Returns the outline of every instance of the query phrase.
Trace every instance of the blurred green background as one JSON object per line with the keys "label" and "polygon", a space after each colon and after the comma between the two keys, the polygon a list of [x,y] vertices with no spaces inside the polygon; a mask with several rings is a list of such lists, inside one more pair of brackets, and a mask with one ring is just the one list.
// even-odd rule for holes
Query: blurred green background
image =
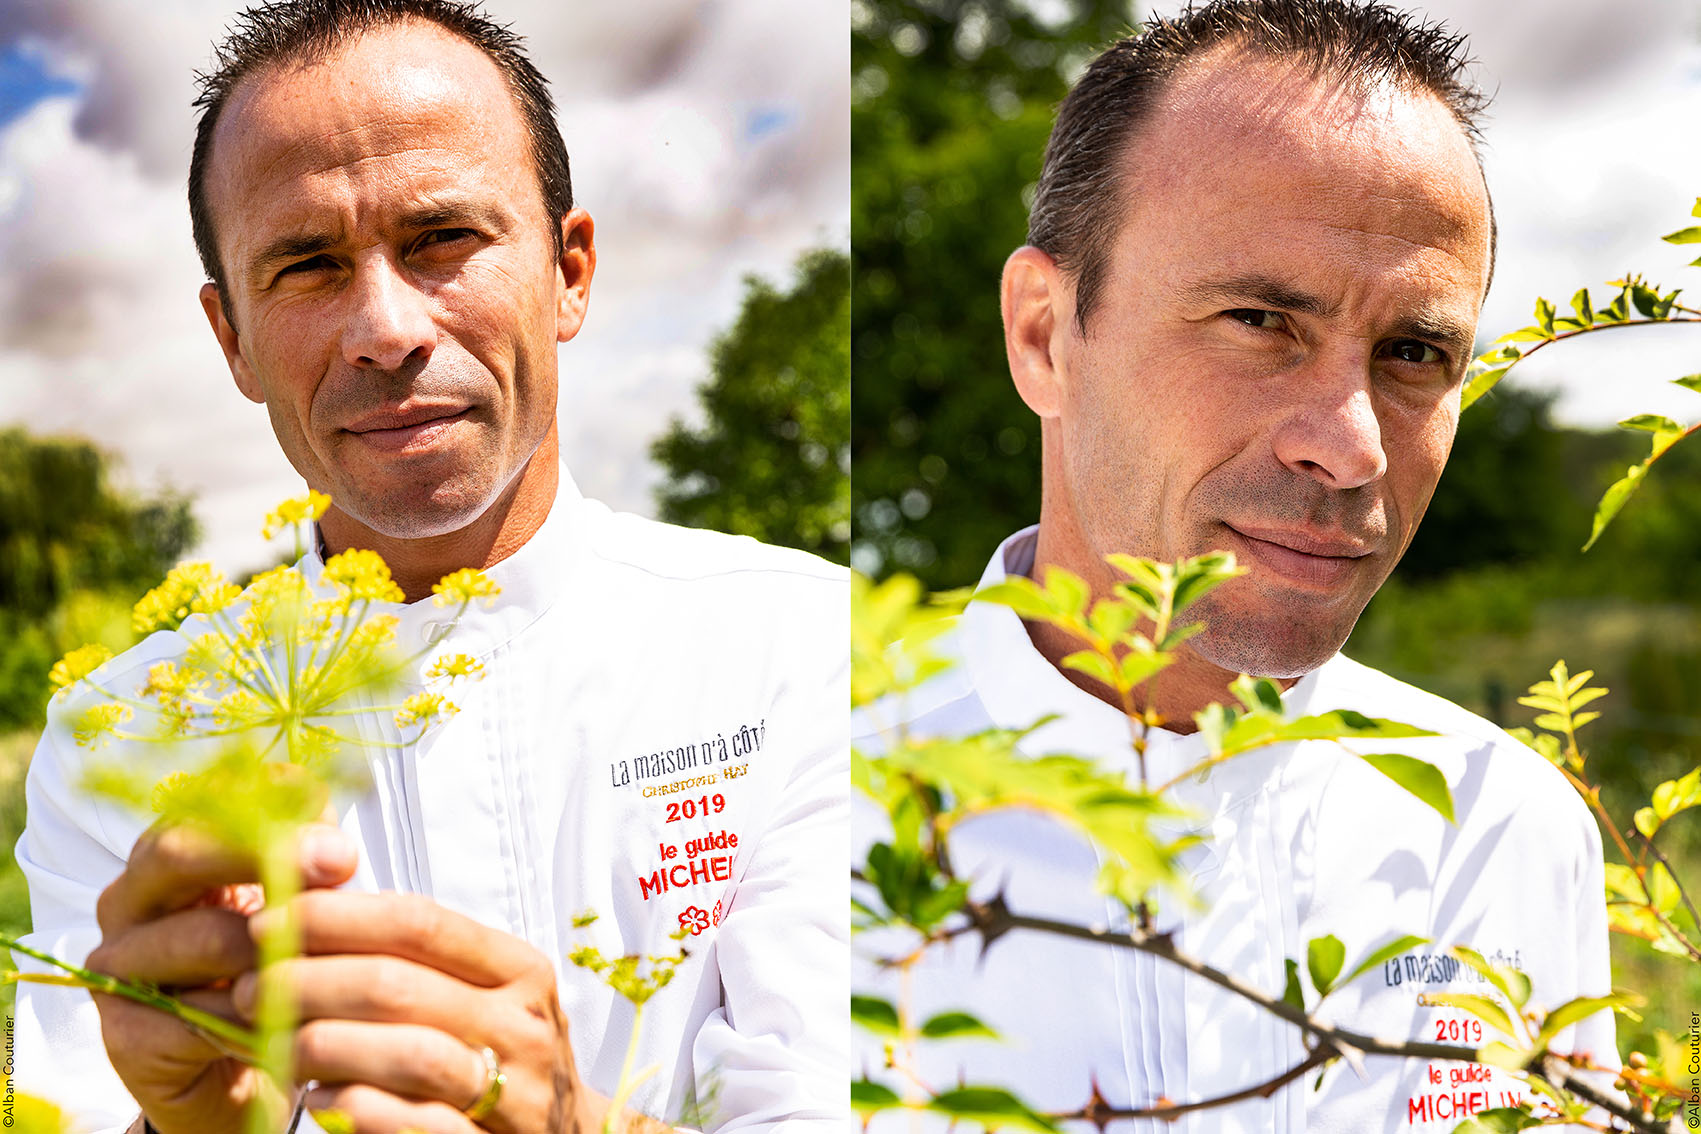
{"label": "blurred green background", "polygon": [[[936,589],[974,582],[999,540],[1039,515],[1039,428],[1008,380],[996,291],[1003,258],[1019,243],[1055,104],[1096,47],[1127,30],[1136,13],[1127,2],[1084,0],[1049,5],[1043,22],[1029,5],[1003,0],[857,0],[853,5],[852,453],[855,567],[874,575],[910,570]],[[1516,701],[1559,657],[1612,690],[1583,739],[1606,804],[1625,823],[1654,787],[1701,760],[1701,441],[1674,448],[1593,551],[1580,554],[1599,494],[1647,451],[1647,435],[1555,427],[1550,397],[1505,385],[1463,416],[1451,462],[1419,534],[1393,579],[1373,601],[1345,649],[1352,657],[1453,700],[1505,726],[1528,725],[1534,714]],[[1658,955],[1638,942],[1614,936],[1615,981],[1650,996],[1645,1025],[1619,1021],[1624,1046],[1659,1028],[1686,1034],[1690,1009],[1701,1002],[1701,967]],[[1659,836],[1680,877],[1701,882],[1701,821],[1684,816]]]}

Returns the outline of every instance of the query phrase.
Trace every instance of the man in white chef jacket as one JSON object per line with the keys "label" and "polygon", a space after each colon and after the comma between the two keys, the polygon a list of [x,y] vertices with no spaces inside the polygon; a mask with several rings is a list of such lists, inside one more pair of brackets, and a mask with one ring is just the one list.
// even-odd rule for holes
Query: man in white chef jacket
{"label": "man in white chef jacket", "polygon": [[[1463,43],[1392,10],[1323,0],[1231,0],[1156,23],[1105,51],[1061,106],[1031,213],[1029,242],[1008,258],[1001,291],[1009,367],[1021,398],[1043,421],[1040,521],[996,549],[981,585],[1066,567],[1106,595],[1117,578],[1103,558],[1116,551],[1169,560],[1225,548],[1250,570],[1194,608],[1207,625],[1156,685],[1155,706],[1167,720],[1147,751],[1150,782],[1163,783],[1207,754],[1191,718],[1242,672],[1277,678],[1290,715],[1347,708],[1428,728],[1441,736],[1397,745],[1443,771],[1457,807],[1454,824],[1333,743],[1265,748],[1182,784],[1176,796],[1202,819],[1208,842],[1185,860],[1203,905],[1160,918],[1182,948],[1279,996],[1287,958],[1305,964],[1308,940],[1334,933],[1345,945],[1346,967],[1406,933],[1426,939],[1333,994],[1323,1015],[1362,1034],[1476,1046],[1498,1037],[1463,1011],[1424,1005],[1423,993],[1486,991],[1446,949],[1461,944],[1530,975],[1535,1007],[1610,990],[1599,837],[1586,809],[1552,766],[1484,720],[1338,655],[1357,617],[1409,543],[1446,462],[1494,246],[1489,199],[1473,146],[1481,97],[1462,81]],[[967,1007],[1005,1038],[936,1043],[922,1064],[932,1084],[999,1083],[1046,1113],[1079,1112],[1094,1099],[1123,1110],[1209,1099],[1273,1080],[1305,1056],[1297,1030],[1252,1004],[1149,955],[1016,929],[985,947],[972,934],[933,951],[914,973],[918,1015]],[[956,668],[911,694],[903,710],[912,735],[957,735],[1057,718],[1021,742],[1022,751],[1087,754],[1136,776],[1127,722],[1109,689],[1058,663],[1080,643],[1002,607],[972,602],[947,641]],[[1528,1097],[1517,1078],[1482,1066],[1370,1057],[1361,1076],[1342,1064],[1259,1098],[1187,1115],[1172,1125],[1125,1121],[1114,1129],[1285,1132],[1449,1131],[1470,1115]],[[1127,921],[1094,887],[1099,864],[1091,847],[1043,817],[1008,811],[963,824],[952,835],[953,866],[1020,912],[1102,927]],[[1555,1044],[1616,1065],[1611,1015],[1601,1012]],[[858,985],[892,994],[889,980],[870,972]]]}
{"label": "man in white chef jacket", "polygon": [[[316,580],[326,555],[357,546],[382,552],[409,601],[395,608],[403,643],[427,644],[439,630],[429,584],[457,567],[484,567],[503,589],[495,608],[469,614],[441,649],[478,656],[490,675],[457,697],[461,712],[409,750],[373,749],[371,791],[346,800],[302,842],[304,958],[290,964],[303,1015],[296,1055],[309,1109],[337,1108],[362,1132],[599,1129],[627,1051],[633,1011],[596,977],[565,965],[567,952],[589,942],[608,955],[666,952],[682,928],[691,957],[648,1006],[633,1067],[658,1066],[629,1105],[664,1119],[696,1106],[702,1125],[730,1129],[835,1127],[844,1120],[846,899],[836,852],[845,840],[846,593],[842,571],[802,553],[617,515],[579,496],[557,458],[556,349],[580,328],[596,261],[591,218],[572,203],[564,150],[543,81],[506,30],[454,4],[309,1],[250,14],[207,81],[191,176],[191,212],[209,278],[200,299],[241,392],[267,408],[282,448],[309,484],[334,498],[301,569]],[[17,854],[30,883],[36,946],[103,971],[175,988],[212,1011],[252,1012],[254,953],[247,916],[203,895],[253,878],[253,868],[182,828],[159,829],[78,789],[81,760],[62,709],[54,714],[29,773],[28,824]],[[256,1075],[165,1016],[117,998],[25,985],[17,998],[17,1088],[60,1101],[86,1129],[192,1134],[235,1131]],[[151,663],[181,654],[185,635],[162,632],[103,667],[111,686],[139,688]],[[601,915],[587,930],[571,924],[586,909]]]}

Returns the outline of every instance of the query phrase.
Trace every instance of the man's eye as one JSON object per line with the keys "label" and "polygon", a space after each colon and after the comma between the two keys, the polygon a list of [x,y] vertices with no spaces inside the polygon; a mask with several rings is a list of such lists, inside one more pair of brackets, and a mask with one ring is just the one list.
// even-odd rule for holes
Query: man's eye
{"label": "man's eye", "polygon": [[424,247],[451,243],[476,236],[472,230],[461,228],[432,230],[422,235],[417,242],[416,247]]}
{"label": "man's eye", "polygon": [[289,264],[280,270],[279,275],[323,270],[334,266],[329,257],[321,255]]}
{"label": "man's eye", "polygon": [[1232,309],[1225,312],[1227,316],[1246,325],[1266,329],[1280,329],[1283,324],[1281,315],[1274,311],[1258,309]]}
{"label": "man's eye", "polygon": [[1388,352],[1391,357],[1404,362],[1422,364],[1434,364],[1443,361],[1442,353],[1434,347],[1418,340],[1402,339],[1389,343]]}

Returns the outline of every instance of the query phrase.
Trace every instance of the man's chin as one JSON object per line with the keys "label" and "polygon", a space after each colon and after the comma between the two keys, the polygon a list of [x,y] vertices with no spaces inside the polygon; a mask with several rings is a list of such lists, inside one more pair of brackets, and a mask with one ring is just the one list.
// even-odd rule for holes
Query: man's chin
{"label": "man's chin", "polygon": [[1341,649],[1357,618],[1340,625],[1335,619],[1306,618],[1299,612],[1278,614],[1248,611],[1213,601],[1217,596],[1209,596],[1183,617],[1188,621],[1203,621],[1207,628],[1188,642],[1188,648],[1202,660],[1230,672],[1279,679],[1296,679],[1323,665]]}
{"label": "man's chin", "polygon": [[334,498],[339,509],[375,534],[394,540],[415,540],[441,537],[467,528],[480,519],[495,501],[500,486],[467,483],[463,478],[377,494],[350,491],[341,498]]}

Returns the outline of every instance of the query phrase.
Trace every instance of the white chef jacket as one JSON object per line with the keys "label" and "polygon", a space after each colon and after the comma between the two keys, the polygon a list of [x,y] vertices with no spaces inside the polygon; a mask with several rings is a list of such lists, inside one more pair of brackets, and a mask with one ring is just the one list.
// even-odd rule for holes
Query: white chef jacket
{"label": "white chef jacket", "polygon": [[[1610,991],[1601,847],[1590,813],[1554,767],[1490,723],[1339,655],[1295,684],[1283,698],[1289,716],[1346,708],[1435,730],[1437,738],[1363,743],[1428,759],[1445,774],[1458,818],[1454,825],[1333,742],[1277,745],[1231,760],[1175,789],[1209,840],[1182,860],[1203,902],[1196,911],[1165,910],[1157,927],[1176,931],[1180,948],[1280,996],[1288,957],[1305,972],[1308,940],[1332,933],[1346,945],[1343,976],[1379,946],[1410,933],[1429,939],[1332,994],[1319,1015],[1374,1037],[1479,1044],[1499,1037],[1459,1010],[1419,1006],[1423,992],[1492,992],[1444,950],[1461,943],[1531,976],[1531,1007]],[[1095,1084],[1111,1105],[1128,1108],[1214,1097],[1272,1078],[1304,1057],[1297,1029],[1241,998],[1145,953],[1015,929],[987,947],[972,933],[933,950],[913,972],[916,1020],[951,1008],[972,1012],[1004,1037],[924,1043],[922,1068],[936,1091],[961,1083],[1006,1085],[1042,1112],[1066,1112],[1086,1105]],[[906,720],[912,735],[964,735],[993,726],[1023,729],[1049,713],[1059,717],[1019,743],[1021,752],[1087,755],[1138,780],[1124,715],[1072,684],[1034,649],[1018,615],[1003,606],[973,602],[940,647],[957,665],[895,705],[883,705],[853,721],[853,744],[867,752],[881,747],[874,725]],[[1114,1131],[1354,1134],[1450,1131],[1471,1113],[1522,1101],[1527,1091],[1515,1077],[1486,1067],[1371,1056],[1362,1079],[1338,1062],[1314,1091],[1315,1071],[1266,1099],[1191,1114],[1172,1124],[1120,1121]],[[1036,813],[1008,810],[974,818],[952,832],[952,862],[984,898],[1001,888],[1013,910],[1092,926],[1127,927],[1127,916],[1093,887],[1100,861],[1087,841]],[[1162,783],[1208,755],[1202,737],[1153,730],[1147,755],[1151,783]],[[1610,1011],[1592,1016],[1554,1044],[1618,1065]],[[1036,528],[1004,541],[980,585],[1031,572]],[[890,939],[857,948],[856,988],[895,998],[898,980],[864,962]],[[882,812],[861,799],[854,822],[859,845],[890,837]],[[881,1054],[865,1046],[861,1069],[886,1083]]]}
{"label": "white chef jacket", "polygon": [[[559,992],[582,1077],[605,1094],[613,1090],[629,1036],[632,1009],[597,978],[564,960],[576,945],[594,943],[606,956],[670,951],[682,923],[699,929],[684,941],[691,956],[646,1007],[636,1067],[661,1066],[631,1100],[640,1111],[672,1119],[695,1088],[708,1109],[705,1125],[729,1130],[838,1128],[845,1120],[847,887],[840,856],[847,837],[848,605],[845,572],[805,553],[617,514],[580,496],[565,471],[548,520],[519,552],[490,570],[503,592],[489,611],[476,603],[440,650],[474,654],[488,666],[485,680],[453,688],[460,711],[408,751],[370,750],[371,790],[339,802],[342,827],[360,849],[353,889],[415,892],[531,943],[556,963]],[[78,962],[99,942],[95,899],[117,874],[147,821],[75,788],[86,754],[73,744],[62,706],[51,717],[27,777],[28,821],[16,854],[30,885],[35,946]],[[58,1100],[89,1130],[123,1129],[138,1111],[105,1059],[94,1003],[84,991],[20,984],[16,1025],[18,1089]],[[108,687],[139,688],[151,663],[181,653],[184,635],[158,632],[102,669]],[[428,600],[394,608],[403,647],[422,645],[449,613]],[[586,909],[601,915],[588,930],[569,923]],[[323,564],[309,553],[300,568],[315,581]]]}

